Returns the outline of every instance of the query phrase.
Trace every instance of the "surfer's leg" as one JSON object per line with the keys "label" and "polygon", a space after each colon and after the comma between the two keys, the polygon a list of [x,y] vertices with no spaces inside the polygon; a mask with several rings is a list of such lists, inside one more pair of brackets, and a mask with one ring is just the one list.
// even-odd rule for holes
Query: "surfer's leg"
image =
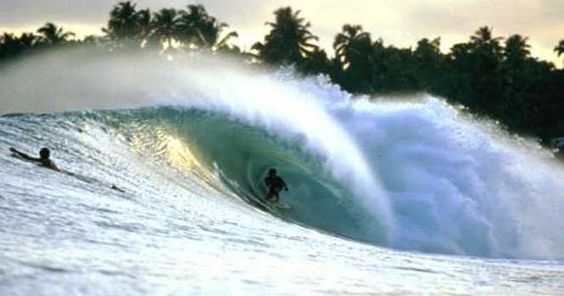
{"label": "surfer's leg", "polygon": [[275,200],[275,195],[276,195],[274,191],[273,190],[269,190],[268,194],[267,192],[266,200],[270,202],[274,202]]}

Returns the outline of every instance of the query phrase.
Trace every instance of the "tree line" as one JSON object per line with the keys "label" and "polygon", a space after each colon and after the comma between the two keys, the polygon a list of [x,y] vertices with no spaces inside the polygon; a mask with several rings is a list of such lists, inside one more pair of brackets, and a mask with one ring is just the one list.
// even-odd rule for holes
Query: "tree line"
{"label": "tree line", "polygon": [[[305,75],[325,74],[347,91],[360,94],[411,92],[427,92],[446,98],[452,103],[465,106],[475,113],[496,119],[512,131],[538,138],[546,142],[555,137],[564,136],[564,71],[556,68],[552,63],[531,57],[528,38],[517,34],[504,38],[494,36],[491,27],[480,27],[465,43],[454,44],[446,54],[440,51],[440,37],[420,40],[415,48],[400,48],[387,44],[381,39],[375,39],[359,25],[345,24],[333,41],[334,56],[330,56],[316,44],[318,37],[311,32],[311,24],[300,16],[300,11],[287,6],[274,10],[274,20],[265,24],[271,28],[263,40],[254,44],[248,52],[231,43],[232,39],[238,37],[237,32],[228,30],[229,26],[208,13],[203,5],[189,5],[182,9],[165,8],[152,12],[148,9],[137,9],[136,4],[127,1],[116,4],[111,10],[102,36],[88,36],[82,39],[76,39],[74,33],[68,32],[52,23],[47,23],[35,32],[23,33],[18,36],[5,32],[0,37],[0,63],[48,48],[86,45],[99,47],[115,53],[130,49],[156,50],[160,52],[199,51],[237,55],[254,63],[275,66],[292,66]],[[564,38],[553,48],[558,56],[564,55]]]}

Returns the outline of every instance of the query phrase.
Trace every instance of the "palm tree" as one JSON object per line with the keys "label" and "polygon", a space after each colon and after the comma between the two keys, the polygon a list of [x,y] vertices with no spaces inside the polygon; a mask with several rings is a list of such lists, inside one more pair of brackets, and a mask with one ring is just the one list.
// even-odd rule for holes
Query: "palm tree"
{"label": "palm tree", "polygon": [[335,52],[336,63],[341,65],[343,73],[341,82],[346,89],[353,92],[362,91],[368,91],[370,87],[370,83],[375,72],[373,69],[374,64],[373,59],[379,49],[383,49],[383,42],[380,40],[373,44],[369,32],[364,32],[362,26],[346,24],[342,27],[342,32],[336,35],[333,45]]}
{"label": "palm tree", "polygon": [[560,57],[563,53],[564,55],[564,39],[560,40],[558,45],[554,48],[554,50],[557,54]]}
{"label": "palm tree", "polygon": [[487,55],[501,56],[502,49],[500,43],[503,38],[499,37],[493,37],[492,32],[492,28],[486,26],[478,29],[470,38],[471,43],[474,47],[474,51],[478,52],[482,51]]}
{"label": "palm tree", "polygon": [[440,55],[440,37],[430,40],[426,38],[422,39],[423,40],[418,41],[417,47],[413,53],[415,57],[419,60],[423,61],[427,61],[435,59],[436,57]]}
{"label": "palm tree", "polygon": [[20,46],[18,39],[13,34],[5,32],[0,37],[0,60],[3,59],[12,57],[20,53],[19,44]]}
{"label": "palm tree", "polygon": [[18,38],[14,34],[8,33],[3,33],[0,37],[0,59],[11,58],[27,52],[32,50],[36,47],[39,37],[31,33],[22,33]]}
{"label": "palm tree", "polygon": [[163,46],[159,41],[157,37],[153,34],[153,30],[154,30],[152,17],[151,13],[149,9],[143,9],[138,11],[136,16],[139,29],[139,33],[138,38],[141,43],[141,46],[145,48],[159,48]]}
{"label": "palm tree", "polygon": [[258,57],[266,62],[274,64],[281,64],[300,63],[304,57],[317,48],[317,46],[311,43],[312,40],[318,40],[318,37],[313,35],[309,30],[312,25],[299,16],[300,11],[293,11],[291,7],[285,7],[279,9],[274,12],[275,18],[275,22],[266,22],[272,28],[263,43],[258,42],[253,45],[252,49],[258,51]]}
{"label": "palm tree", "polygon": [[178,31],[178,39],[188,48],[192,47],[202,49],[229,51],[234,48],[228,43],[231,38],[238,37],[238,34],[233,30],[222,37],[222,32],[229,26],[225,23],[218,22],[216,18],[212,16],[210,16],[202,5],[188,5],[186,10],[180,12]]}
{"label": "palm tree", "polygon": [[559,41],[558,45],[554,48],[554,52],[556,52],[557,56],[560,57],[563,53],[564,55],[564,39],[563,39]]}
{"label": "palm tree", "polygon": [[[504,38],[498,37],[494,38],[492,35],[492,29],[488,27],[480,27],[470,38],[470,43],[465,45],[463,43],[463,47],[466,51],[468,66],[473,69],[476,74],[491,73],[495,72],[503,59],[503,49],[499,41]],[[519,39],[520,43],[523,40]],[[511,42],[518,41],[515,40]]]}
{"label": "palm tree", "polygon": [[492,37],[492,28],[485,26],[484,27],[480,27],[470,38],[471,42],[480,45],[487,43],[492,40],[494,40]]}
{"label": "palm tree", "polygon": [[129,1],[125,2],[120,2],[112,8],[110,15],[110,19],[108,22],[107,27],[102,29],[110,39],[116,41],[119,46],[140,46],[150,33],[150,14],[149,10],[136,11],[136,5]]}
{"label": "palm tree", "polygon": [[152,35],[162,44],[163,48],[166,44],[169,49],[172,45],[172,41],[177,38],[178,32],[178,27],[180,23],[176,9],[167,9],[165,8],[154,14],[152,22],[153,30]]}
{"label": "palm tree", "polygon": [[[237,51],[240,49],[236,46],[230,45],[229,42],[232,38],[236,38],[239,37],[238,33],[235,31],[231,31],[226,34],[220,39],[219,40],[222,29],[220,29],[212,40],[217,40],[212,42],[209,44],[214,44],[213,48],[215,49],[213,50],[226,51],[230,51],[234,50]],[[229,26],[228,25],[224,24],[224,26],[221,28],[225,28]]]}
{"label": "palm tree", "polygon": [[335,56],[343,65],[347,69],[350,65],[360,61],[360,60],[369,56],[371,51],[372,43],[370,34],[368,32],[364,32],[361,25],[355,25],[345,24],[342,29],[342,33],[337,34],[334,41],[333,46],[335,50]]}
{"label": "palm tree", "polygon": [[19,38],[19,42],[23,48],[27,50],[32,48],[35,46],[38,39],[38,37],[32,33],[22,33]]}
{"label": "palm tree", "polygon": [[307,54],[304,59],[302,64],[300,65],[299,70],[306,74],[316,74],[320,73],[331,74],[331,62],[328,57],[326,52],[322,49],[316,48],[311,52]]}
{"label": "palm tree", "polygon": [[202,42],[204,48],[213,49],[221,49],[221,50],[229,48],[230,46],[228,43],[230,39],[238,37],[238,33],[234,31],[228,32],[225,36],[221,37],[223,30],[229,26],[225,23],[219,23],[214,19],[216,18],[210,17],[207,22],[203,23],[202,27],[198,29],[199,34],[198,35]]}
{"label": "palm tree", "polygon": [[180,11],[179,28],[179,39],[185,46],[189,47],[194,46],[198,48],[204,46],[205,42],[202,32],[202,28],[210,17],[205,9],[202,5],[188,5],[186,10]]}
{"label": "palm tree", "polygon": [[106,40],[105,39],[104,37],[97,36],[93,35],[89,35],[85,37],[84,38],[81,42],[81,43],[85,45],[94,46],[99,47],[97,46],[102,46]]}
{"label": "palm tree", "polygon": [[502,97],[503,82],[502,75],[504,62],[503,48],[500,43],[501,38],[497,37],[493,38],[491,27],[481,27],[470,38],[470,42],[456,45],[452,48],[452,52],[455,58],[454,63],[455,71],[460,75],[457,79],[461,84],[456,92],[463,93],[465,97],[462,101],[463,104],[479,112],[490,112],[492,113],[501,112],[499,106],[503,106]]}
{"label": "palm tree", "polygon": [[440,36],[432,40],[425,38],[419,41],[416,48],[413,53],[417,76],[420,82],[421,88],[428,89],[433,87],[433,83],[440,74],[441,72],[441,68],[444,64],[444,57],[441,53],[440,48]]}
{"label": "palm tree", "polygon": [[506,59],[513,61],[524,60],[530,55],[530,46],[527,42],[528,38],[517,34],[509,37],[505,42],[505,55]]}
{"label": "palm tree", "polygon": [[47,23],[36,31],[41,34],[41,41],[47,44],[52,45],[57,45],[66,42],[71,37],[76,35],[72,32],[65,32],[62,27],[58,27],[52,23]]}

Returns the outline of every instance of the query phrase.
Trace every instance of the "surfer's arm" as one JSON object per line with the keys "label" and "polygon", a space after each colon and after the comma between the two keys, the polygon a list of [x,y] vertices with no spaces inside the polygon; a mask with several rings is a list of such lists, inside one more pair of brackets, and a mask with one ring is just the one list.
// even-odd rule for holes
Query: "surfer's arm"
{"label": "surfer's arm", "polygon": [[287,190],[288,192],[288,188],[287,185],[283,179],[281,179],[282,184],[286,192]]}
{"label": "surfer's arm", "polygon": [[8,149],[13,153],[27,160],[39,161],[40,159],[32,157],[27,154],[20,151],[12,147]]}

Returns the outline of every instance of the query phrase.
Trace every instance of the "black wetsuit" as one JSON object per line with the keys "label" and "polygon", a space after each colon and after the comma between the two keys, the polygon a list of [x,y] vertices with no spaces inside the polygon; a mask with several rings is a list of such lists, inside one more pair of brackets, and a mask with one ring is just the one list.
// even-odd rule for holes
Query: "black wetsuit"
{"label": "black wetsuit", "polygon": [[286,184],[282,178],[278,176],[274,175],[275,176],[269,176],[265,178],[265,182],[267,186],[269,189],[269,191],[267,195],[267,200],[275,202],[278,202],[279,198],[279,193],[282,189],[287,188]]}

